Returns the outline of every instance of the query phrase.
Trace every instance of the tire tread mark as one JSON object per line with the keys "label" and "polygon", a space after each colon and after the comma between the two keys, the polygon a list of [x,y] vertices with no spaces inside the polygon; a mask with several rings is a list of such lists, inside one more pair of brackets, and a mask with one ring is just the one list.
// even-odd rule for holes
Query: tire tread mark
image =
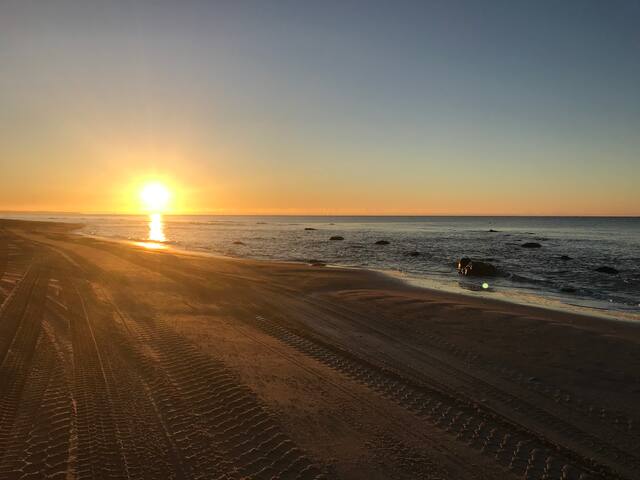
{"label": "tire tread mark", "polygon": [[[193,460],[194,478],[215,478],[227,476],[231,478],[280,478],[317,479],[323,478],[320,469],[284,435],[276,422],[251,391],[220,361],[204,353],[189,341],[179,336],[157,318],[132,318],[116,306],[123,317],[128,329],[135,332],[153,352],[153,360],[139,353],[138,362],[147,372],[147,381],[170,433],[180,451]],[[283,442],[291,446],[285,451],[275,448]]]}
{"label": "tire tread mark", "polygon": [[[428,419],[433,424],[451,434],[459,440],[471,445],[482,454],[495,458],[501,439],[508,434],[513,441],[502,444],[503,450],[517,441],[510,453],[501,452],[502,456],[510,456],[510,469],[523,476],[528,469],[529,478],[543,480],[542,476],[535,476],[538,471],[543,472],[548,457],[558,458],[572,474],[565,480],[575,480],[592,474],[604,479],[616,479],[623,478],[605,467],[554,444],[528,430],[496,416],[476,403],[471,403],[425,384],[420,384],[411,378],[406,378],[386,367],[376,366],[352,353],[304,336],[262,316],[257,316],[255,324],[267,334],[362,383],[413,412]],[[461,422],[452,420],[464,416],[465,420]],[[548,480],[556,480],[553,476]]]}

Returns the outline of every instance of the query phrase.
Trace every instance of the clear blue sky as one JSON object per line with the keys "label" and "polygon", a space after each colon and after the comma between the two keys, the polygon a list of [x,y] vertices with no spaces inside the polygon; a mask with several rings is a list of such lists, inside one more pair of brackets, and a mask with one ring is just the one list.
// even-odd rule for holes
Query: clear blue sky
{"label": "clear blue sky", "polygon": [[267,213],[640,214],[640,1],[425,1],[416,2],[289,1],[169,2],[49,2],[2,1],[0,12],[0,209],[42,209],[104,211],[131,210],[130,191],[139,179],[156,178],[168,182],[176,192],[176,211]]}

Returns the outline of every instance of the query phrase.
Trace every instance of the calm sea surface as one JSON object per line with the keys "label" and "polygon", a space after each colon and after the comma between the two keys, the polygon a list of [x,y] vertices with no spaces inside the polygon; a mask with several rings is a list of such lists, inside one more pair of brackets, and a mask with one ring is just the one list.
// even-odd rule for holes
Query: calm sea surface
{"label": "calm sea surface", "polygon": [[[81,233],[140,242],[152,241],[163,246],[242,257],[294,261],[319,260],[333,265],[354,266],[386,271],[425,286],[559,308],[580,309],[616,317],[640,320],[640,218],[466,217],[316,217],[294,216],[167,216],[161,217],[94,215],[62,215],[49,214],[36,216],[42,220],[85,223]],[[462,278],[456,272],[455,261],[463,256],[490,262],[500,269],[501,276],[487,279]],[[613,267],[620,272],[616,275],[595,272],[601,266]],[[525,242],[539,242],[543,248],[525,249],[520,246]],[[2,215],[6,217],[34,219],[34,215]],[[329,241],[330,236],[344,236],[344,241]],[[387,240],[389,245],[375,245],[378,240]],[[572,260],[562,260],[561,255],[568,255]],[[420,252],[412,257],[408,252]]]}

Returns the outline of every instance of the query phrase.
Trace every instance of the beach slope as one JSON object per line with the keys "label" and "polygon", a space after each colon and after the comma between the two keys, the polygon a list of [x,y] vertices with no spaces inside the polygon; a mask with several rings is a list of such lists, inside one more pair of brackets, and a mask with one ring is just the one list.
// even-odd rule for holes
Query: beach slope
{"label": "beach slope", "polygon": [[0,478],[106,478],[459,479],[534,479],[567,480],[639,478],[640,464],[640,329],[637,325],[415,288],[374,272],[205,256],[76,236],[63,224],[0,220]]}

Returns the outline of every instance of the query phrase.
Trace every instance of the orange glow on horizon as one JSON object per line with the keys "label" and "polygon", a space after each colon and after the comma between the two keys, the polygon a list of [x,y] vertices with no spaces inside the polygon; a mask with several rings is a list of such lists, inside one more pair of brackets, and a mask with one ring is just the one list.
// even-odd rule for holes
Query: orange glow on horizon
{"label": "orange glow on horizon", "polygon": [[[181,215],[198,214],[221,215],[438,215],[504,216],[638,216],[637,203],[629,201],[639,195],[622,183],[614,196],[608,188],[575,188],[558,178],[548,179],[544,192],[534,186],[506,183],[484,190],[481,197],[475,189],[456,189],[441,179],[443,172],[436,170],[419,185],[416,180],[407,180],[401,184],[380,182],[373,177],[366,181],[372,185],[362,185],[355,179],[337,181],[332,178],[287,178],[259,171],[249,175],[244,171],[232,169],[220,161],[215,170],[215,178],[211,170],[200,168],[189,168],[187,163],[170,162],[158,154],[158,165],[149,165],[148,156],[140,155],[141,160],[125,155],[114,155],[120,168],[116,171],[103,171],[100,176],[89,176],[80,170],[72,171],[69,177],[61,177],[61,185],[52,185],[50,178],[34,181],[38,187],[35,193],[26,191],[20,182],[9,183],[6,189],[0,188],[0,210],[9,211],[72,212],[94,214],[144,214]],[[156,185],[143,195],[150,185]]]}

